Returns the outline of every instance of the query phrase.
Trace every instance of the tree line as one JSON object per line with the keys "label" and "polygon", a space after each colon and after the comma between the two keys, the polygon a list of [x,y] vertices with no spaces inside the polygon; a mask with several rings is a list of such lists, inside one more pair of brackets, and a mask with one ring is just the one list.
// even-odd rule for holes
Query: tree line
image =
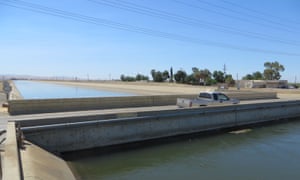
{"label": "tree line", "polygon": [[[177,72],[173,74],[173,69],[171,66],[170,70],[166,70],[160,71],[153,69],[150,72],[151,75],[154,82],[172,82],[188,84],[201,85],[213,85],[219,83],[225,83],[229,85],[234,85],[235,83],[232,74],[227,74],[224,67],[224,71],[216,70],[212,72],[207,69],[200,69],[196,67],[191,68],[193,73],[189,74],[185,71],[181,69],[177,71]],[[280,71],[281,72],[285,70],[284,66],[279,63],[280,62],[274,61],[276,62],[265,62],[264,65],[265,69],[263,73],[257,71],[251,74],[248,74],[241,79],[245,80],[279,80],[281,77]],[[144,75],[138,74],[135,77],[131,76],[126,76],[122,74],[120,79],[123,81],[149,81],[149,77]]]}
{"label": "tree line", "polygon": [[280,80],[281,76],[280,72],[283,72],[285,69],[285,67],[277,61],[273,62],[265,62],[264,65],[265,68],[263,72],[258,71],[251,73],[253,74],[247,74],[244,78],[243,76],[243,80]]}

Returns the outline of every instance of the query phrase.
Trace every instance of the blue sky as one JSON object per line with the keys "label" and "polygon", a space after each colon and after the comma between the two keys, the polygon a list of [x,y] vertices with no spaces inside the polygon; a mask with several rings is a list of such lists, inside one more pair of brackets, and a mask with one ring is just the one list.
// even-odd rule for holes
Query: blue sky
{"label": "blue sky", "polygon": [[57,1],[37,0],[0,0],[0,55],[1,67],[0,74],[13,74],[47,76],[62,76],[99,79],[118,79],[121,74],[134,76],[138,73],[150,76],[150,69],[169,70],[172,65],[175,72],[182,69],[191,74],[191,67],[206,68],[212,71],[224,69],[222,65],[226,64],[227,72],[235,77],[238,73],[239,78],[258,70],[263,71],[263,64],[267,61],[278,61],[285,66],[286,71],[282,73],[282,78],[294,82],[296,76],[300,81],[300,21],[300,1],[296,0],[186,0],[64,0]]}

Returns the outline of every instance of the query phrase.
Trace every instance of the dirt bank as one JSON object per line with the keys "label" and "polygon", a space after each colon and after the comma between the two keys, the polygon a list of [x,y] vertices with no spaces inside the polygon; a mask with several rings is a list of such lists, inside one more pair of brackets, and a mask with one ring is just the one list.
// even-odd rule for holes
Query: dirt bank
{"label": "dirt bank", "polygon": [[[80,82],[58,81],[50,81],[48,82],[64,85],[75,86],[79,86],[87,88],[105,90],[120,92],[126,92],[141,95],[162,95],[167,94],[165,95],[178,94],[197,94],[201,91],[212,91],[218,88],[215,86],[195,86],[183,84],[169,83],[164,83],[142,82],[122,82],[114,81],[92,82]],[[284,97],[291,97],[300,98],[300,89],[285,89],[267,88],[245,89],[243,88],[239,91],[245,91],[268,92],[277,92],[279,96]],[[233,87],[228,90],[231,91],[237,91],[237,89]]]}
{"label": "dirt bank", "polygon": [[58,81],[51,81],[51,83],[73,86],[79,86],[87,88],[103,90],[106,90],[118,92],[124,92],[136,94],[141,95],[162,95],[167,94],[165,95],[180,94],[197,94],[201,91],[204,91],[213,90],[217,87],[206,86],[208,87],[200,86],[195,86],[179,84],[171,83],[173,84],[167,83],[159,83],[137,82],[115,82],[111,81],[105,82],[78,82]]}

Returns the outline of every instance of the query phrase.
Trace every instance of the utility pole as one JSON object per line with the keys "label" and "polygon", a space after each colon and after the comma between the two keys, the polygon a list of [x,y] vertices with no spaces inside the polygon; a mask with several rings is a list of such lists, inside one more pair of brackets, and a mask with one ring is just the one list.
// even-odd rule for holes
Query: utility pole
{"label": "utility pole", "polygon": [[226,75],[226,65],[225,63],[223,68],[224,74],[225,77]]}
{"label": "utility pole", "polygon": [[225,63],[223,67],[224,77],[224,84],[226,81],[226,65]]}
{"label": "utility pole", "polygon": [[237,81],[236,79],[237,86],[237,90],[240,90],[240,84],[238,74],[237,72]]}

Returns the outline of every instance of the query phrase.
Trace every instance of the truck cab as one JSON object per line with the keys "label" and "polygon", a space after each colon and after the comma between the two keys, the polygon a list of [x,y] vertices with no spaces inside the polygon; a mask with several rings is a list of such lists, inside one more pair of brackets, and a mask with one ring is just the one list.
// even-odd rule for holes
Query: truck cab
{"label": "truck cab", "polygon": [[229,101],[230,99],[229,97],[222,93],[218,92],[201,92],[198,97],[198,99],[206,100],[211,101],[217,101],[221,103],[225,101]]}
{"label": "truck cab", "polygon": [[220,103],[227,104],[238,104],[240,101],[236,99],[232,99],[230,98],[226,95],[223,93],[214,91],[212,92],[201,92],[198,97],[194,99],[178,98],[177,99],[177,106],[182,107],[189,107],[204,106],[222,104]]}

